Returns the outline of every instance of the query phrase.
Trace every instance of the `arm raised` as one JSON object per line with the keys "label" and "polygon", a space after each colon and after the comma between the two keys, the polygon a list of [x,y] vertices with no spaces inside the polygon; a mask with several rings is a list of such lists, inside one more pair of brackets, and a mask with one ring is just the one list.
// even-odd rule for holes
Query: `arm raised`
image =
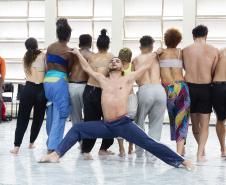
{"label": "arm raised", "polygon": [[73,54],[77,56],[83,70],[89,75],[99,82],[104,79],[105,79],[105,76],[102,74],[94,71],[91,67],[87,61],[77,49],[72,50],[74,51],[69,51]]}

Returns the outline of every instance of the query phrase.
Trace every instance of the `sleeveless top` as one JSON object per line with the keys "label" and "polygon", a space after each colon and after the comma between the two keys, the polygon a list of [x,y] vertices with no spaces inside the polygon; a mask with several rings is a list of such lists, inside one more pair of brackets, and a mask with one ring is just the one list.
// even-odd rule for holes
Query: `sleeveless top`
{"label": "sleeveless top", "polygon": [[183,62],[180,58],[179,60],[180,54],[180,49],[179,51],[178,58],[169,59],[165,59],[159,60],[160,69],[161,68],[183,68]]}
{"label": "sleeveless top", "polygon": [[125,76],[132,72],[132,64],[130,62],[128,68],[123,71]]}
{"label": "sleeveless top", "polygon": [[34,83],[38,84],[43,82],[45,73],[45,54],[41,53],[40,53],[32,64],[31,67],[31,74],[30,74],[25,71],[26,79],[28,81],[34,82]]}
{"label": "sleeveless top", "polygon": [[68,67],[68,61],[61,57],[62,56],[51,54],[47,54],[47,63],[52,63],[59,64],[65,67]]}

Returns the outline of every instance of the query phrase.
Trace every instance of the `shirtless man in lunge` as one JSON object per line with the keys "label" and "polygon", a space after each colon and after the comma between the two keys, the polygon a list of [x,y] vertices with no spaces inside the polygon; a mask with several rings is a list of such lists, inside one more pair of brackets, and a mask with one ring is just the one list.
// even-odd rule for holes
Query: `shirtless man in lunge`
{"label": "shirtless man in lunge", "polygon": [[[146,62],[144,62],[142,67],[140,67],[138,71],[132,72],[126,76],[122,76],[123,67],[121,60],[117,58],[113,58],[109,64],[109,77],[106,77],[103,75],[94,71],[87,62],[77,50],[73,50],[74,54],[78,56],[80,62],[83,68],[87,73],[98,81],[102,89],[101,102],[104,117],[104,121],[92,121],[75,124],[69,131],[63,140],[55,151],[51,154],[43,156],[40,162],[59,162],[59,158],[63,156],[75,143],[85,138],[110,138],[121,137],[147,150],[154,155],[168,164],[178,168],[181,165],[185,166],[188,170],[192,168],[191,162],[186,160],[166,146],[154,140],[146,135],[144,131],[137,126],[130,118],[126,116],[127,112],[128,98],[134,83],[136,79],[140,77],[147,69],[151,67],[152,62],[156,60],[156,53],[142,55],[139,57],[143,57]],[[146,55],[149,55],[148,59]]]}

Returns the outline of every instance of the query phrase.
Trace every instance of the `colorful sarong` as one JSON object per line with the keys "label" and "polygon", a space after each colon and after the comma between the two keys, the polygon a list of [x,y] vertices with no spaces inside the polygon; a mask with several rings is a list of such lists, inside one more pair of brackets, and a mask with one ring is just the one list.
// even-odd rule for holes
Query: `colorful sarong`
{"label": "colorful sarong", "polygon": [[178,140],[186,139],[188,130],[189,120],[190,99],[189,90],[187,84],[184,82],[177,81],[172,84],[170,84],[164,83],[163,85],[166,91],[167,97],[167,106],[170,122],[171,140],[173,140],[180,141]]}

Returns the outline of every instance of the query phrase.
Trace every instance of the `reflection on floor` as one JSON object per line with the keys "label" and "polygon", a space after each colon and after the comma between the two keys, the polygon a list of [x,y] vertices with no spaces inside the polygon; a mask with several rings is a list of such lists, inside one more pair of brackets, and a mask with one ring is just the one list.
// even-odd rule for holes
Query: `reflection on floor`
{"label": "reflection on floor", "polygon": [[[109,157],[99,157],[97,154],[100,144],[100,140],[99,140],[92,153],[94,157],[94,161],[84,161],[79,153],[78,144],[71,149],[64,157],[59,164],[42,164],[36,163],[46,151],[45,143],[46,139],[45,125],[44,124],[36,144],[36,148],[32,150],[26,149],[29,141],[29,133],[26,133],[19,156],[13,156],[8,152],[13,145],[15,127],[15,119],[11,122],[0,124],[0,185],[71,185],[75,184],[82,185],[109,185],[128,185],[142,185],[146,184],[161,185],[221,185],[226,184],[226,160],[220,157],[220,153],[219,146],[215,132],[215,128],[211,126],[206,151],[208,162],[201,164],[196,164],[197,167],[195,172],[188,172],[183,169],[175,169],[157,160],[154,164],[144,159],[138,161],[135,154],[121,158],[116,155]],[[197,147],[191,132],[191,128],[189,128],[189,135],[187,141],[186,157],[195,161],[195,155]],[[175,149],[175,143],[169,140],[169,125],[164,125],[162,136],[162,142]],[[111,149],[118,154],[118,146],[116,140],[115,143]],[[71,124],[67,122],[66,131],[70,128]]]}

